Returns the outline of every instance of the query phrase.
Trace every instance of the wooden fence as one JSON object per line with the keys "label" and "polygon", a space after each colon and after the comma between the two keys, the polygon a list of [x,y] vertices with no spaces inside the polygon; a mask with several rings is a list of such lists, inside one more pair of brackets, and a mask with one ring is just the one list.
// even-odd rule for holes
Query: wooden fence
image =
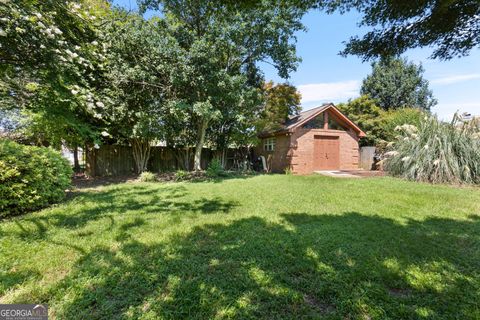
{"label": "wooden fence", "polygon": [[[135,173],[135,164],[131,146],[111,145],[102,145],[98,150],[92,147],[87,148],[86,157],[86,173],[91,176],[121,176],[130,175]],[[152,147],[151,154],[148,164],[147,169],[152,172],[168,172],[178,170],[188,170],[193,168],[193,162],[194,148],[182,149],[167,147]],[[204,148],[202,152],[202,168],[206,168],[210,162],[214,157],[224,158],[224,167],[228,169],[235,167],[239,149],[229,149],[224,152],[214,151]]]}
{"label": "wooden fence", "polygon": [[360,168],[364,169],[365,170],[373,170],[374,162],[374,158],[376,150],[376,148],[370,146],[360,147]]}

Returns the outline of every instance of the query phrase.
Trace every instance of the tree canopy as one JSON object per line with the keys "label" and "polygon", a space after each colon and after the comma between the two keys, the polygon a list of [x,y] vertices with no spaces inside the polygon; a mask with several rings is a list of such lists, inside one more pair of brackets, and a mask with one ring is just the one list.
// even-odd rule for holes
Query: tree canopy
{"label": "tree canopy", "polygon": [[166,139],[165,120],[174,94],[172,86],[172,74],[180,69],[180,49],[177,42],[169,33],[164,21],[159,19],[144,20],[140,15],[115,9],[109,19],[105,21],[105,42],[109,44],[106,59],[104,75],[105,82],[101,94],[104,98],[104,107],[98,112],[105,123],[103,134],[107,138],[113,138],[116,142],[130,143],[133,148],[133,153],[137,167],[137,172],[141,173],[146,169],[150,154],[150,148],[152,141],[162,141]]}
{"label": "tree canopy", "polygon": [[365,146],[377,146],[378,150],[383,150],[389,142],[394,141],[398,133],[394,130],[399,126],[407,124],[417,126],[427,114],[420,109],[416,108],[407,108],[393,109],[386,111],[379,107],[373,99],[366,95],[364,95],[344,103],[336,105],[348,118],[354,122],[366,133],[366,137],[360,140],[360,145]]}
{"label": "tree canopy", "polygon": [[[432,0],[414,1],[392,0],[285,0],[282,5],[293,7],[305,13],[311,9],[319,9],[329,13],[337,12],[344,13],[351,10],[358,10],[363,16],[359,26],[367,27],[372,30],[361,36],[353,35],[347,43],[342,55],[352,54],[361,56],[364,60],[399,55],[412,48],[434,48],[432,58],[445,60],[468,55],[472,49],[480,47],[480,5],[478,0]],[[241,6],[249,8],[255,7],[264,1],[245,0],[241,1],[229,0],[224,0],[227,6]]]}
{"label": "tree canopy", "polygon": [[[472,49],[480,47],[480,6],[478,0],[427,0],[419,1],[397,0],[284,0],[283,5],[294,7],[298,10],[320,9],[328,13],[338,12],[343,13],[353,10],[359,11],[363,16],[358,26],[367,27],[372,30],[361,36],[355,34],[347,42],[342,54],[352,54],[361,56],[364,60],[399,55],[412,48],[433,48],[432,58],[446,60],[455,57],[468,55]],[[239,6],[251,8],[256,6],[263,1],[244,0],[237,4],[236,0],[222,0],[228,6]]]}
{"label": "tree canopy", "polygon": [[76,146],[88,142],[129,142],[138,152],[134,153],[138,171],[145,170],[150,144],[154,141],[163,141],[188,148],[195,144],[195,169],[200,169],[201,150],[205,145],[222,148],[249,141],[255,136],[254,123],[261,111],[263,75],[257,66],[258,62],[265,61],[275,66],[280,76],[287,78],[300,61],[295,52],[295,32],[303,28],[300,21],[303,11],[287,6],[273,7],[269,0],[251,9],[235,5],[224,6],[217,1],[143,1],[143,7],[162,11],[162,18],[156,17],[147,21],[140,15],[112,8],[104,0],[83,0],[78,2],[21,0],[0,2],[0,9],[4,17],[0,22],[0,57],[2,111],[11,107],[24,118],[31,133],[48,144]]}
{"label": "tree canopy", "polygon": [[459,56],[467,56],[472,49],[480,46],[480,6],[478,0],[428,0],[424,1],[384,0],[329,0],[327,1],[318,1],[320,7],[325,8],[329,11],[339,10],[343,12],[347,10],[355,9],[363,13],[363,18],[360,25],[375,28],[362,36],[353,36],[347,43],[344,54],[353,54],[362,56],[365,60],[378,57],[385,57],[404,53],[407,49],[421,47],[434,47],[432,58],[449,59]]}
{"label": "tree canopy", "polygon": [[[109,7],[106,2],[94,0],[74,2],[45,0],[40,2],[31,0],[20,0],[18,1],[4,1],[0,3],[0,84],[0,96],[1,108],[21,110],[24,118],[30,118],[31,128],[42,132],[34,132],[38,136],[44,135],[50,142],[57,141],[62,137],[68,143],[80,135],[84,139],[94,136],[96,119],[91,116],[95,114],[95,104],[100,100],[95,96],[104,60],[104,49],[97,40],[100,33],[98,22]],[[50,126],[56,130],[47,130]]]}
{"label": "tree canopy", "polygon": [[379,61],[372,63],[372,73],[363,80],[361,91],[361,95],[368,95],[375,100],[378,106],[385,110],[407,107],[419,108],[427,111],[438,102],[433,98],[433,94],[428,85],[428,81],[423,78],[423,67],[410,62],[403,58],[384,58]]}
{"label": "tree canopy", "polygon": [[295,70],[299,59],[296,55],[295,46],[295,32],[303,28],[300,21],[303,11],[290,6],[272,6],[271,1],[264,1],[251,8],[241,8],[233,4],[227,6],[216,0],[197,1],[193,0],[175,1],[171,0],[143,1],[143,7],[162,11],[173,35],[181,47],[183,63],[186,67],[175,73],[176,98],[185,111],[191,127],[195,128],[196,132],[194,169],[199,170],[202,149],[207,141],[210,127],[217,124],[230,122],[235,119],[240,119],[252,114],[252,108],[258,107],[258,90],[263,82],[263,76],[257,66],[259,61],[267,61],[276,67],[280,76],[287,78],[290,72]]}
{"label": "tree canopy", "polygon": [[367,136],[360,141],[360,144],[369,146],[374,145],[383,138],[379,126],[381,121],[380,117],[382,113],[382,109],[377,105],[375,100],[366,95],[361,96],[346,103],[337,104],[337,106],[344,114],[364,131]]}
{"label": "tree canopy", "polygon": [[301,96],[296,87],[287,83],[280,83],[275,85],[272,81],[270,81],[264,84],[263,88],[265,96],[265,101],[264,108],[257,126],[259,131],[266,131],[275,130],[279,128],[288,120],[289,116],[297,115],[301,110]]}

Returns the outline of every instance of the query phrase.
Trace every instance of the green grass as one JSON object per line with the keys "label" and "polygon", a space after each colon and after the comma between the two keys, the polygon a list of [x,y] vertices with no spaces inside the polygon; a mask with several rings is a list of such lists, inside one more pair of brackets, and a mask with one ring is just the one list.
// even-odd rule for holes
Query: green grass
{"label": "green grass", "polygon": [[201,183],[129,183],[83,190],[63,205],[0,222],[0,303],[49,303],[51,318],[66,319],[223,319],[227,318],[248,319],[480,319],[480,189],[420,184],[389,178],[355,179],[336,179],[319,176],[272,175]]}

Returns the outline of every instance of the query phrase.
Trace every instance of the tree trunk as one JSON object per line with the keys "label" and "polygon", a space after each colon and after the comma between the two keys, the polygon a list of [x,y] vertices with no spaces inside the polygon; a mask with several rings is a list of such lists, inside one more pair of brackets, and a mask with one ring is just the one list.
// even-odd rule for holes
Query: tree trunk
{"label": "tree trunk", "polygon": [[133,155],[136,166],[136,172],[139,174],[147,170],[147,166],[150,155],[151,148],[149,139],[137,138],[132,138],[131,142],[133,150]]}
{"label": "tree trunk", "polygon": [[208,121],[204,117],[199,125],[197,133],[197,142],[195,150],[194,159],[194,170],[196,171],[200,171],[202,170],[201,165],[201,155],[204,144],[205,137],[206,131],[208,125]]}
{"label": "tree trunk", "polygon": [[173,149],[176,159],[176,169],[179,169],[189,171],[190,165],[190,158],[191,160],[190,151],[191,147],[186,147],[182,148],[178,147]]}
{"label": "tree trunk", "polygon": [[80,167],[78,155],[78,147],[76,144],[73,149],[74,167],[74,171],[75,173],[79,173],[80,171]]}
{"label": "tree trunk", "polygon": [[221,158],[221,164],[223,168],[226,168],[226,157],[227,149],[225,148],[222,149]]}

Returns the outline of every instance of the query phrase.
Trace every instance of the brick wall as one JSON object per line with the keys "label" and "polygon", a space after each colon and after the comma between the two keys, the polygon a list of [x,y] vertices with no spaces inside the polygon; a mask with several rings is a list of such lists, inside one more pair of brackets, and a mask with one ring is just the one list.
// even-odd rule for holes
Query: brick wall
{"label": "brick wall", "polygon": [[275,137],[276,141],[275,150],[273,151],[264,151],[264,143],[267,138],[261,139],[259,145],[255,149],[255,156],[264,156],[267,161],[267,165],[270,169],[270,172],[283,173],[286,168],[289,167],[290,159],[289,160],[290,146],[290,136],[285,134],[283,135],[279,135]]}
{"label": "brick wall", "polygon": [[292,134],[290,143],[291,147],[291,166],[294,173],[299,174],[310,174],[315,170],[314,149],[315,135],[332,136],[339,136],[339,155],[340,169],[358,169],[359,163],[359,148],[357,135],[353,132],[340,131],[334,130],[312,129],[303,129],[299,128]]}
{"label": "brick wall", "polygon": [[314,149],[315,135],[330,136],[339,136],[339,155],[340,169],[359,169],[359,152],[358,137],[354,132],[346,131],[315,129],[304,129],[300,128],[290,135],[280,135],[276,136],[276,145],[274,151],[265,151],[263,147],[265,139],[262,139],[260,143],[255,149],[255,154],[258,156],[263,155],[266,159],[272,172],[282,173],[287,168],[291,168],[295,174],[310,174],[315,170]]}

